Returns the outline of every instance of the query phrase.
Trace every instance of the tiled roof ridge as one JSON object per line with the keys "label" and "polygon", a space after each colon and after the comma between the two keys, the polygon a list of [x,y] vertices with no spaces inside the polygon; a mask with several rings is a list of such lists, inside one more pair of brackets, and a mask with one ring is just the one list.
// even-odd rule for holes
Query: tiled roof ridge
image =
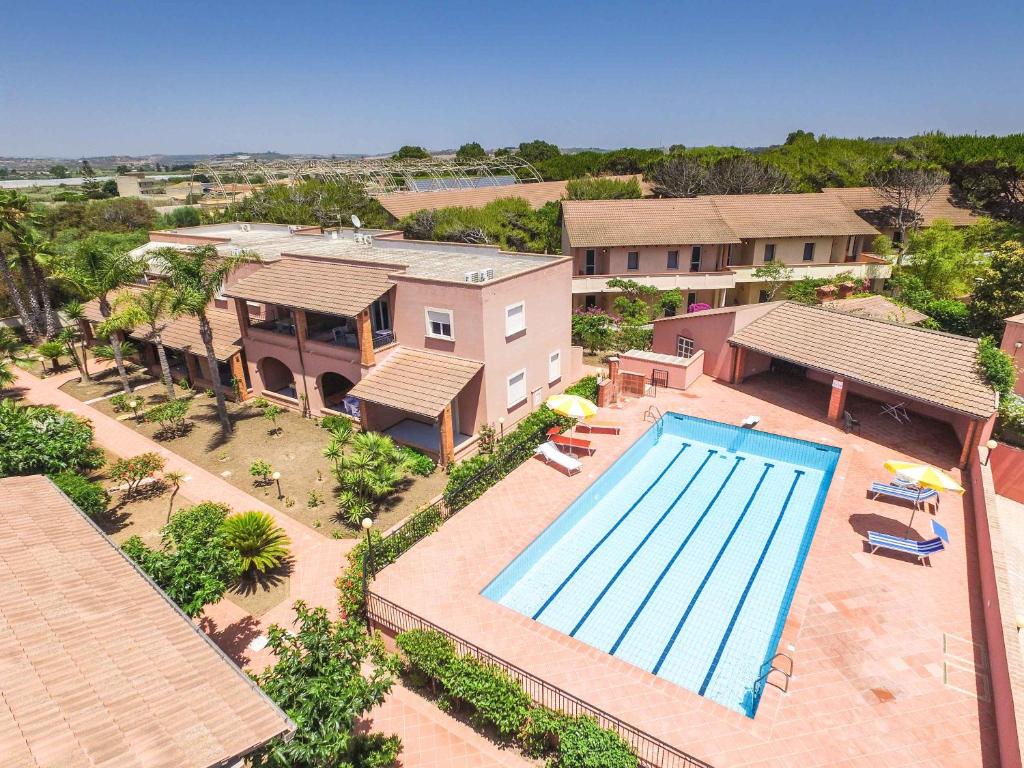
{"label": "tiled roof ridge", "polygon": [[[972,342],[977,345],[978,339],[940,330],[917,326],[909,326],[905,323],[848,312],[843,312],[842,310],[817,304],[810,305],[790,300],[784,300],[782,305],[793,305],[806,308],[843,315],[861,321],[877,323],[950,338],[958,340]],[[752,322],[757,322],[776,310],[772,311]]]}

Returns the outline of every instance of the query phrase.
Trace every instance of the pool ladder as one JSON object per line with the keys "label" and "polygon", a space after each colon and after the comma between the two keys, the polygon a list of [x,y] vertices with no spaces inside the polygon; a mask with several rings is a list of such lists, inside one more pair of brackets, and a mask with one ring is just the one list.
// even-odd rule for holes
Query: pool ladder
{"label": "pool ladder", "polygon": [[664,427],[664,423],[663,414],[657,406],[652,404],[648,408],[644,415],[643,420],[646,421],[654,421],[656,426],[656,441],[660,441],[663,435]]}
{"label": "pool ladder", "polygon": [[[757,690],[763,689],[766,684],[774,686],[784,693],[788,693],[788,687],[793,674],[794,667],[792,658],[785,653],[779,652],[764,664],[769,668],[754,682],[754,689]],[[784,684],[782,685],[770,679],[772,672],[778,672],[784,677]],[[776,661],[781,658],[788,661],[788,671],[777,664]]]}

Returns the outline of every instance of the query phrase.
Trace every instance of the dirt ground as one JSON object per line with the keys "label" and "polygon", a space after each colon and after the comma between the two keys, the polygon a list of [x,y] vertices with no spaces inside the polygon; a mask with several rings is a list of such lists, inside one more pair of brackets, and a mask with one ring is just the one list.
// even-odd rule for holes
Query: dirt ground
{"label": "dirt ground", "polygon": [[[332,464],[320,455],[329,435],[313,421],[288,411],[277,418],[278,431],[272,433],[274,425],[252,403],[228,404],[235,430],[226,440],[222,434],[213,399],[200,392],[194,397],[189,417],[193,425],[187,435],[159,441],[165,446],[326,536],[349,538],[359,535],[359,529],[338,518],[334,497],[339,489],[331,473]],[[443,472],[436,471],[429,477],[409,476],[398,493],[393,496],[375,518],[379,530],[385,531],[427,503],[442,491],[446,478]],[[248,468],[257,458],[269,462],[281,475],[279,495],[277,484],[255,485]],[[145,402],[143,409],[164,401],[163,386],[145,388],[139,393]],[[158,425],[137,422],[129,416],[121,421],[153,438]],[[100,411],[119,418],[108,399],[92,404]],[[82,389],[80,385],[73,391],[64,389],[75,394]]]}
{"label": "dirt ground", "polygon": [[[90,383],[81,382],[77,379],[68,382],[61,386],[61,390],[82,401],[87,401],[101,397],[105,397],[119,393],[123,389],[116,370],[114,367],[92,375]],[[131,363],[128,367],[129,382],[134,387],[139,385],[158,381],[145,370]],[[140,395],[149,391],[152,387],[141,390]]]}
{"label": "dirt ground", "polygon": [[[170,486],[155,484],[146,487],[135,499],[127,500],[119,493],[112,493],[111,505],[106,514],[96,520],[97,524],[119,546],[132,536],[139,536],[145,544],[153,548],[160,548],[160,528],[166,524],[169,514],[197,503],[179,491],[172,497]],[[225,594],[226,598],[254,616],[259,617],[290,596],[290,566],[286,565],[258,579],[246,578]],[[113,485],[102,468],[89,478],[109,488]]]}

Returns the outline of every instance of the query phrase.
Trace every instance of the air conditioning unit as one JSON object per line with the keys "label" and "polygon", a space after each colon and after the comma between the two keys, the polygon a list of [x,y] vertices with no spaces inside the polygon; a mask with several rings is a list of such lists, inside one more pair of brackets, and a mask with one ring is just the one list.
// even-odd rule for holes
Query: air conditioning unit
{"label": "air conditioning unit", "polygon": [[493,279],[494,275],[494,271],[492,268],[488,268],[481,271],[481,282],[486,281]]}
{"label": "air conditioning unit", "polygon": [[466,282],[476,283],[484,281],[483,280],[481,271],[470,271],[465,273],[464,278]]}
{"label": "air conditioning unit", "polygon": [[289,225],[288,230],[290,234],[294,234],[296,232],[300,229],[300,226],[296,225]]}
{"label": "air conditioning unit", "polygon": [[251,227],[249,223],[243,223],[239,225],[242,232],[249,232],[251,228]]}

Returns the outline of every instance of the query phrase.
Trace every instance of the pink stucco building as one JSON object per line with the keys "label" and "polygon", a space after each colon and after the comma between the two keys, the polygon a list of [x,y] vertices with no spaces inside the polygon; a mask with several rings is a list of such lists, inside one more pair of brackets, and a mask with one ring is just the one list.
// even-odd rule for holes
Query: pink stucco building
{"label": "pink stucco building", "polygon": [[571,304],[571,261],[565,257],[502,252],[497,247],[408,241],[398,232],[337,230],[264,224],[231,223],[152,232],[150,245],[213,245],[221,250],[243,249],[260,255],[263,263],[247,266],[232,276],[216,303],[218,309],[234,309],[247,395],[260,395],[315,416],[342,412],[360,420],[364,427],[385,433],[447,461],[470,448],[481,426],[510,427],[581,374],[582,350],[571,347],[569,322],[551,320],[569,316]]}
{"label": "pink stucco building", "polygon": [[1024,395],[1024,314],[1019,314],[1006,319],[1001,344],[1001,349],[1013,358],[1018,375],[1015,390],[1017,394]]}

